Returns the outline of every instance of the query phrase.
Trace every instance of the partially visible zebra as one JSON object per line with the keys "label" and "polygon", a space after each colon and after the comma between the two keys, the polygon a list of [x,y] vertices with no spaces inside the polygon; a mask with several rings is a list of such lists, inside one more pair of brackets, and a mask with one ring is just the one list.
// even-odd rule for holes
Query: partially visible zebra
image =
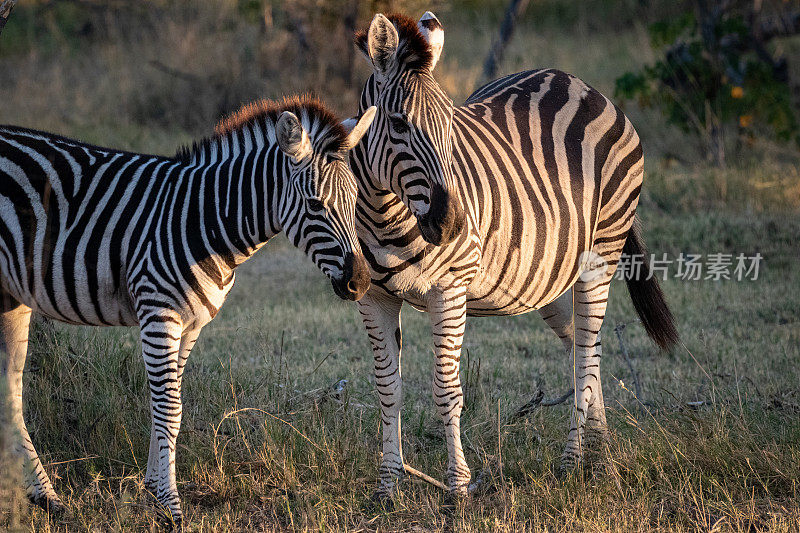
{"label": "partially visible zebra", "polygon": [[[605,314],[610,282],[622,253],[644,253],[643,243],[634,223],[643,173],[643,156],[638,136],[626,116],[604,96],[575,77],[556,70],[540,70],[518,73],[493,81],[474,93],[463,106],[456,107],[431,74],[442,51],[444,32],[437,18],[428,11],[418,23],[403,15],[375,16],[368,30],[356,35],[356,44],[374,67],[361,95],[360,110],[378,106],[374,125],[350,156],[360,189],[356,213],[357,231],[371,271],[373,285],[358,305],[374,351],[376,383],[382,408],[383,448],[378,494],[388,494],[404,472],[401,441],[401,345],[400,312],[403,301],[430,314],[435,355],[434,400],[445,425],[448,454],[447,482],[452,492],[465,493],[471,476],[461,445],[460,418],[463,402],[459,365],[466,316],[515,315],[537,309],[573,357],[576,393],[568,440],[561,460],[565,469],[582,461],[585,437],[605,438],[606,423],[599,368],[601,356],[600,329]],[[649,280],[646,265],[638,278],[628,280],[630,295],[648,333],[664,349],[678,340],[671,315],[655,278]]]}
{"label": "partially visible zebra", "polygon": [[306,96],[251,104],[217,125],[215,135],[180,151],[174,158],[137,154],[93,146],[51,134],[1,125],[0,131],[0,370],[10,393],[11,427],[2,430],[15,432],[15,452],[26,461],[25,487],[30,500],[52,511],[63,508],[38,457],[23,420],[22,381],[31,311],[71,324],[139,326],[151,397],[152,430],[145,484],[175,522],[183,516],[175,478],[175,446],[181,420],[181,385],[184,366],[202,327],[216,315],[234,282],[234,270],[281,230],[330,278],[336,293],[344,299],[358,300],[369,287],[369,274],[353,227],[357,186],[347,162],[347,153],[365,133],[375,113],[370,109],[349,132],[318,100]]}

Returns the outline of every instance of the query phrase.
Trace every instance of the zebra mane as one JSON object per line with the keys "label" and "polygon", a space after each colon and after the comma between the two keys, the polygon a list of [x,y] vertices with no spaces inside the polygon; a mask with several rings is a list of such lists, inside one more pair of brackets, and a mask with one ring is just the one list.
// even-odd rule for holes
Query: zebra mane
{"label": "zebra mane", "polygon": [[[397,52],[397,60],[411,70],[423,70],[430,69],[433,63],[433,54],[427,40],[421,33],[415,20],[408,16],[398,13],[391,13],[386,16],[398,32],[399,40]],[[368,30],[360,30],[355,35],[355,44],[365,55],[369,56],[367,42]]]}
{"label": "zebra mane", "polygon": [[184,162],[191,162],[221,140],[231,137],[233,133],[258,126],[265,132],[273,129],[282,113],[287,110],[293,113],[302,121],[305,115],[311,125],[308,133],[316,149],[324,151],[340,151],[346,148],[347,133],[340,120],[321,100],[309,94],[285,97],[280,101],[264,99],[249,103],[222,119],[216,124],[213,135],[179,148],[174,158]]}

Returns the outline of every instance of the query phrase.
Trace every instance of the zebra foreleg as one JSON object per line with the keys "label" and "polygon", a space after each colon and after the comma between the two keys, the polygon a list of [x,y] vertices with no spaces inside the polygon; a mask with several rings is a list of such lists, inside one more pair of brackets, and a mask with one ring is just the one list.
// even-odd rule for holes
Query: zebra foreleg
{"label": "zebra foreleg", "polygon": [[52,484],[43,467],[25,425],[22,402],[23,370],[27,353],[31,309],[19,303],[4,293],[0,298],[2,307],[0,317],[0,370],[3,382],[0,388],[5,396],[3,404],[7,411],[0,414],[0,420],[8,423],[7,427],[3,427],[2,431],[10,433],[14,454],[23,460],[23,483],[28,498],[34,503],[51,512],[59,512],[65,510],[64,506],[54,491]]}
{"label": "zebra foreleg", "polygon": [[404,475],[401,434],[401,422],[400,415],[402,403],[401,353],[402,345],[400,318],[402,300],[379,292],[371,289],[357,304],[373,350],[375,379],[381,405],[382,431],[382,447],[383,453],[379,470],[377,497],[387,496],[392,493],[397,483]]}
{"label": "zebra foreleg", "polygon": [[[159,451],[158,440],[155,430],[155,425],[151,423],[151,434],[147,468],[146,474],[144,480],[145,489],[150,492],[152,496],[156,496],[158,490],[159,470]],[[182,378],[185,365],[199,335],[202,328],[198,328],[184,332],[181,338],[178,361],[178,386],[182,391]],[[153,412],[151,403],[151,417]]]}
{"label": "zebra foreleg", "polygon": [[463,395],[460,377],[460,357],[466,318],[466,291],[461,287],[455,287],[435,294],[428,300],[428,311],[432,326],[435,357],[436,355],[433,388],[433,394],[437,409],[445,424],[445,433],[448,451],[447,485],[452,492],[461,495],[466,495],[471,476],[470,470],[466,462],[461,442],[460,417],[463,406]]}
{"label": "zebra foreleg", "polygon": [[182,413],[180,371],[180,354],[182,342],[182,323],[176,312],[156,311],[149,313],[140,320],[143,353],[151,394],[151,412],[152,424],[151,435],[155,435],[155,449],[152,440],[146,482],[152,486],[155,480],[155,498],[176,525],[181,522],[182,514],[175,476],[175,453],[176,441],[180,426]]}

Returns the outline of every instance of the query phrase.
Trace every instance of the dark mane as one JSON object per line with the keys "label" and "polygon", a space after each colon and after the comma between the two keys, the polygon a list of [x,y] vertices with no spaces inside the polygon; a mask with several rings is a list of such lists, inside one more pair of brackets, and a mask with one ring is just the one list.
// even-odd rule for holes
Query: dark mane
{"label": "dark mane", "polygon": [[[419,30],[417,22],[410,17],[399,13],[391,13],[386,16],[395,27],[399,35],[398,60],[412,70],[421,70],[430,69],[433,59],[433,55],[428,42]],[[364,54],[368,55],[367,36],[369,30],[360,30],[355,35],[355,44]]]}
{"label": "dark mane", "polygon": [[[235,132],[258,125],[265,129],[268,125],[273,126],[284,111],[290,111],[302,120],[305,114],[313,126],[308,132],[314,145],[319,149],[339,151],[346,147],[347,132],[341,124],[341,120],[320,100],[308,94],[285,97],[280,101],[264,99],[244,105],[238,110],[220,120],[215,127],[213,135],[195,142],[190,146],[180,147],[174,158],[189,163],[197,154],[209,149],[211,145]],[[324,132],[321,144],[314,141],[320,141],[320,132]]]}

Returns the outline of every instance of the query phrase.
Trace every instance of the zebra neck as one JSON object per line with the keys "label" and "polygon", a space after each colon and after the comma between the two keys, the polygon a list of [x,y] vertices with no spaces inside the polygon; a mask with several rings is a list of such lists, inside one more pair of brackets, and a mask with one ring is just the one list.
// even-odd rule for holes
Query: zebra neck
{"label": "zebra neck", "polygon": [[[285,182],[288,177],[288,164],[276,145],[246,147],[218,146],[219,150],[210,149],[210,162],[196,161],[199,172],[186,174],[200,174],[195,197],[199,199],[200,207],[196,212],[195,226],[210,252],[223,259],[226,266],[232,269],[241,264],[271,238],[282,230],[278,218],[280,199],[285,189]],[[188,184],[188,191],[195,188]]]}
{"label": "zebra neck", "polygon": [[373,184],[367,184],[362,181],[359,185],[359,193],[357,202],[356,217],[358,222],[369,228],[369,233],[375,236],[379,242],[400,238],[412,231],[417,224],[416,219],[410,210],[396,194]]}

